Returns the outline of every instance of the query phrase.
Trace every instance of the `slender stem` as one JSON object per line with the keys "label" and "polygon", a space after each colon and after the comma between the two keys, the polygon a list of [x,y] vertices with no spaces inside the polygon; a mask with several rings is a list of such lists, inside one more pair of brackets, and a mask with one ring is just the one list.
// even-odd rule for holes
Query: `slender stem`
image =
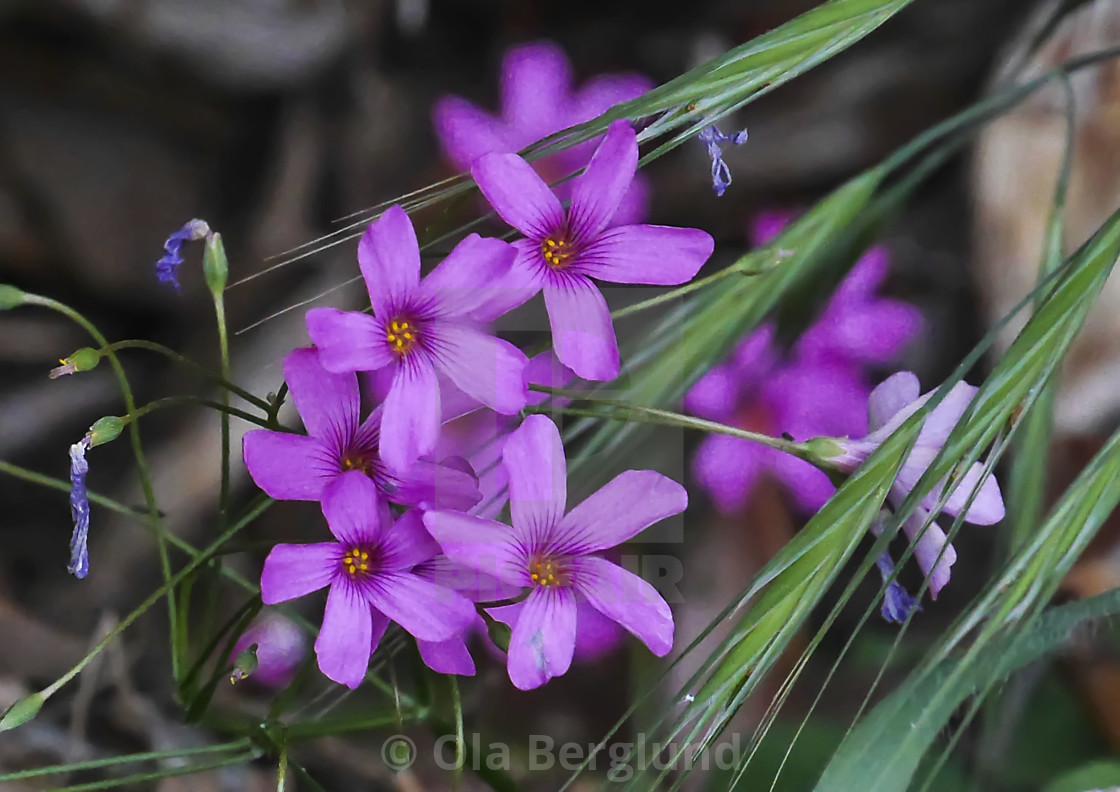
{"label": "slender stem", "polygon": [[61,677],[41,692],[44,698],[48,698],[79,674],[90,661],[98,655],[121,634],[141,615],[161,598],[168,594],[183,580],[205,563],[231,538],[273,503],[270,498],[260,498],[241,519],[227,529],[211,544],[151,595],[99,641],[89,653]]}
{"label": "slender stem", "polygon": [[[228,515],[230,484],[230,444],[229,391],[222,388],[221,403],[225,409],[221,413],[221,459],[219,513],[219,531],[228,524]],[[224,302],[221,292],[215,292],[214,298],[221,362],[221,375],[224,380],[230,380],[229,343]]]}
{"label": "slender stem", "polygon": [[193,369],[210,381],[263,411],[267,414],[271,408],[269,402],[240,387],[228,379],[218,375],[195,361],[163,345],[148,341],[131,339],[117,342],[98,350],[103,353],[127,349],[140,349],[157,353],[164,356],[173,361]]}
{"label": "slender stem", "polygon": [[[165,397],[152,401],[122,417],[126,425],[148,414],[164,408],[179,406],[199,406],[215,410],[226,416],[233,416],[262,427],[275,430],[277,427],[269,423],[268,420],[222,403],[194,396],[187,395]],[[281,427],[280,431],[287,431]]]}
{"label": "slender stem", "polygon": [[165,751],[147,752],[108,757],[66,764],[35,768],[0,775],[0,782],[7,782],[40,776],[96,769],[150,761],[154,761],[230,751],[238,751],[251,747],[251,742],[247,737],[238,740],[222,744]]}
{"label": "slender stem", "polygon": [[[132,422],[129,428],[130,440],[139,479],[155,532],[161,571],[167,590],[167,603],[171,644],[171,658],[173,678],[179,679],[179,654],[176,650],[175,638],[178,634],[178,618],[176,601],[168,586],[172,578],[166,530],[156,500],[154,488],[143,450],[138,423]],[[118,357],[110,348],[106,337],[81,314],[63,303],[40,295],[26,294],[23,303],[43,307],[61,314],[80,326],[103,348],[118,381],[127,412],[131,414],[136,411],[136,404],[128,378]]]}
{"label": "slender stem", "polygon": [[606,418],[623,421],[633,419],[643,423],[693,429],[709,433],[722,434],[757,443],[811,461],[816,461],[809,451],[807,444],[754,432],[708,420],[663,410],[635,405],[622,401],[598,396],[593,393],[567,390],[532,384],[528,389],[570,399],[605,405],[630,414],[625,416],[610,412],[551,406],[525,408],[528,413],[545,413],[558,412],[577,416]]}
{"label": "slender stem", "polygon": [[277,792],[285,792],[287,769],[288,760],[287,759],[287,744],[285,741],[281,746],[278,770],[277,779]]}
{"label": "slender stem", "polygon": [[257,748],[234,756],[199,764],[174,767],[159,771],[134,775],[121,778],[103,780],[58,788],[58,792],[76,792],[128,786],[139,782],[193,774],[249,762],[261,755]]}

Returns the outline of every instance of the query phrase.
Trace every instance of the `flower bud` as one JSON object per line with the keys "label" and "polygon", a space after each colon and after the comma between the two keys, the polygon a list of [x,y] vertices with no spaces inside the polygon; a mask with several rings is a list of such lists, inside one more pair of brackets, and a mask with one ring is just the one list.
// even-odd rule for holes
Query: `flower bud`
{"label": "flower bud", "polygon": [[234,659],[233,666],[230,676],[230,683],[234,684],[252,675],[257,669],[259,665],[259,660],[257,656],[258,644],[252,643],[245,649],[236,655]]}
{"label": "flower bud", "polygon": [[36,692],[17,701],[0,716],[0,731],[4,731],[18,727],[31,720],[38,714],[46,700],[42,693]]}
{"label": "flower bud", "polygon": [[56,379],[63,376],[79,372],[91,371],[99,364],[101,357],[101,352],[90,347],[84,347],[77,350],[68,357],[60,360],[62,365],[51,370],[48,375],[50,379]]}
{"label": "flower bud", "polygon": [[89,447],[95,447],[115,440],[123,430],[125,423],[122,418],[115,416],[106,416],[99,419],[91,426],[87,436],[90,440]]}
{"label": "flower bud", "polygon": [[0,284],[0,310],[8,310],[19,306],[23,304],[25,297],[25,293],[21,290],[13,286],[6,284]]}
{"label": "flower bud", "polygon": [[203,259],[203,268],[205,280],[212,294],[217,297],[224,292],[228,279],[228,263],[220,234],[212,233],[206,237]]}
{"label": "flower bud", "polygon": [[492,619],[487,619],[487,628],[490,639],[495,645],[504,652],[508,652],[512,633],[511,628],[505,624]]}

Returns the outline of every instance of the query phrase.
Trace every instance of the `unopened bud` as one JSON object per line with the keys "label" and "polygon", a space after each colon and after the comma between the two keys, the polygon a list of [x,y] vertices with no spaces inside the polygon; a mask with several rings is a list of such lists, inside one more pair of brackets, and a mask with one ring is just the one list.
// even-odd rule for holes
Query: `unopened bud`
{"label": "unopened bud", "polygon": [[48,375],[50,379],[56,379],[63,376],[79,372],[91,371],[99,364],[101,357],[101,352],[90,347],[85,347],[77,350],[68,357],[60,360],[62,365],[51,370]]}
{"label": "unopened bud", "polygon": [[23,304],[25,297],[25,292],[13,286],[6,284],[0,284],[0,310],[8,310],[19,306]]}
{"label": "unopened bud", "polygon": [[212,294],[216,297],[224,292],[228,279],[228,263],[220,234],[212,233],[206,237],[203,259],[203,268],[205,280]]}
{"label": "unopened bud", "polygon": [[508,652],[512,634],[512,630],[507,624],[490,619],[487,625],[488,633],[491,640],[498,648],[504,652]]}
{"label": "unopened bud", "polygon": [[4,731],[18,727],[31,720],[38,714],[46,700],[42,693],[37,692],[17,701],[0,716],[0,731]]}
{"label": "unopened bud", "polygon": [[89,447],[95,447],[115,440],[123,430],[125,423],[122,418],[115,416],[105,416],[98,420],[91,426],[87,436],[90,440]]}
{"label": "unopened bud", "polygon": [[257,669],[259,662],[257,654],[258,645],[254,643],[237,654],[234,660],[233,667],[230,676],[230,683],[235,684],[253,674]]}

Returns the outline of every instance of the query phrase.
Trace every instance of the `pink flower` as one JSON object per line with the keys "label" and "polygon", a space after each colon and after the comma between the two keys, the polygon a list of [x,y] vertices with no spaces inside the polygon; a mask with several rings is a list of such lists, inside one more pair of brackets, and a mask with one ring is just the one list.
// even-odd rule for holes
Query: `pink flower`
{"label": "pink flower", "polygon": [[[932,392],[921,395],[918,378],[912,372],[899,372],[878,385],[870,394],[867,404],[870,433],[861,439],[832,438],[840,452],[825,459],[845,472],[852,472],[930,398]],[[900,469],[888,496],[888,502],[897,507],[904,501],[940,451],[977,391],[975,387],[959,381],[926,417],[914,446]],[[991,526],[1004,518],[1005,509],[998,483],[993,475],[980,482],[985,465],[975,462],[954,484],[941,511],[950,516],[956,516],[962,512],[969,497],[977,490],[975,498],[964,514],[964,522]],[[956,552],[939,526],[931,522],[918,541],[913,553],[929,582],[930,597],[934,599],[950,578],[951,567],[956,559]],[[942,481],[926,496],[904,523],[903,530],[911,540],[915,539],[934,511],[947,482]]]}
{"label": "pink flower", "polygon": [[421,458],[402,472],[390,470],[381,460],[379,452],[382,408],[375,408],[363,422],[360,418],[359,386],[355,374],[332,374],[322,367],[320,353],[313,348],[294,349],[284,361],[285,381],[308,432],[307,436],[261,429],[248,432],[243,439],[243,456],[251,477],[269,496],[279,500],[319,500],[327,486],[347,472],[357,470],[366,474],[375,484],[385,500],[402,505],[467,509],[476,504],[480,497],[477,481],[470,473]]}
{"label": "pink flower", "polygon": [[619,374],[619,354],[607,303],[592,279],[616,283],[674,285],[689,281],[710,256],[715,245],[711,236],[701,230],[652,225],[609,226],[637,169],[638,148],[634,129],[625,121],[613,122],[583,174],[573,180],[570,208],[565,212],[560,199],[523,159],[513,154],[486,154],[472,166],[472,174],[484,195],[501,217],[527,237],[514,243],[518,253],[501,287],[508,292],[509,300],[492,302],[481,318],[491,318],[524,302],[543,289],[557,358],[583,379],[608,381]]}
{"label": "pink flower", "polygon": [[366,476],[351,472],[330,483],[323,494],[322,509],[336,541],[303,545],[277,544],[265,560],[261,581],[262,600],[267,604],[281,603],[329,586],[323,622],[315,647],[320,669],[328,678],[355,689],[364,677],[369,658],[392,620],[420,641],[443,642],[461,634],[478,616],[468,599],[417,574],[413,568],[436,557],[439,548],[425,531],[417,511],[407,512],[390,527],[385,524],[387,511],[379,500],[377,488]]}
{"label": "pink flower", "polygon": [[509,586],[529,589],[528,597],[512,613],[506,606],[493,609],[493,616],[513,627],[507,661],[511,681],[520,689],[532,689],[569,670],[576,641],[579,597],[639,638],[659,657],[672,648],[673,620],[669,606],[650,584],[602,557],[601,553],[627,540],[655,522],[685,510],[688,496],[681,486],[654,471],[626,471],[566,514],[566,462],[559,432],[549,418],[533,414],[507,439],[502,458],[509,477],[512,527],[459,512],[429,511],[424,516],[425,524],[454,564],[490,574]]}
{"label": "pink flower", "polygon": [[[817,321],[800,337],[787,359],[774,344],[774,327],[766,324],[740,342],[726,362],[708,371],[685,396],[684,407],[695,415],[774,436],[785,433],[800,441],[823,435],[860,435],[867,432],[866,403],[871,390],[866,367],[893,360],[921,326],[921,316],[913,306],[875,294],[887,273],[888,263],[884,252],[873,248],[857,262],[828,302]],[[801,509],[815,512],[836,489],[825,474],[809,463],[774,449],[724,435],[710,434],[702,440],[693,462],[693,474],[721,512],[734,513],[745,507],[756,484],[763,476],[770,475],[785,485]],[[756,222],[752,236],[756,244],[767,244],[790,220],[785,213],[763,213]]]}
{"label": "pink flower", "polygon": [[[448,96],[437,101],[434,112],[435,127],[445,153],[454,165],[466,171],[479,157],[490,153],[516,153],[530,144],[560,130],[591,120],[615,105],[637,97],[654,87],[649,80],[637,74],[606,75],[593,79],[578,90],[573,90],[571,68],[563,50],[549,42],[539,42],[511,48],[503,58],[501,84],[501,117],[495,117],[460,97]],[[596,141],[592,140],[533,162],[533,166],[547,182],[554,182],[583,168],[589,160]],[[647,212],[648,184],[639,174],[624,194],[614,220],[618,224],[639,223]],[[570,198],[571,183],[562,183],[556,187],[562,201]]]}
{"label": "pink flower", "polygon": [[406,469],[419,457],[432,451],[438,439],[441,419],[439,372],[474,399],[504,415],[518,413],[528,401],[523,372],[528,360],[518,348],[485,332],[470,316],[484,307],[492,292],[487,287],[507,273],[514,253],[506,243],[472,234],[462,241],[436,269],[421,280],[419,246],[410,220],[402,208],[394,205],[371,224],[359,243],[358,256],[373,308],[373,315],[330,308],[314,308],[306,314],[309,333],[319,350],[322,367],[335,373],[391,369],[394,377],[384,404],[380,441],[380,456],[393,469]]}

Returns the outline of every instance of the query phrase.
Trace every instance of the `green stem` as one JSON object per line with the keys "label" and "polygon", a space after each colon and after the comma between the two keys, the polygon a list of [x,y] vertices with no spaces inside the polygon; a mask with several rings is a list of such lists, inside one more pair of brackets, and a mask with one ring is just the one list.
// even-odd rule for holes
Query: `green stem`
{"label": "green stem", "polygon": [[240,387],[228,379],[214,373],[202,365],[188,358],[161,344],[142,340],[131,339],[116,342],[97,351],[107,354],[110,350],[115,351],[127,349],[139,349],[153,352],[162,355],[175,362],[195,370],[211,382],[230,392],[263,411],[267,414],[271,408],[269,402]]}
{"label": "green stem", "polygon": [[247,737],[235,741],[223,744],[166,751],[147,752],[124,755],[31,769],[0,775],[0,782],[7,782],[40,776],[90,770],[127,764],[168,759],[175,759],[212,753],[242,750],[251,747],[251,742]]}
{"label": "green stem", "polygon": [[[230,445],[229,392],[223,388],[221,398],[224,409],[221,413],[221,459],[219,513],[219,531],[228,524],[228,513],[230,486]],[[229,343],[224,302],[221,292],[216,292],[214,298],[221,362],[221,375],[224,380],[230,380]]]}
{"label": "green stem", "polygon": [[601,397],[591,393],[567,390],[531,384],[528,389],[569,399],[585,401],[608,406],[620,411],[624,410],[630,415],[619,415],[612,412],[552,406],[528,407],[525,412],[546,414],[557,412],[576,416],[605,418],[623,421],[635,419],[642,423],[675,427],[731,436],[770,447],[812,462],[818,461],[810,452],[807,444],[754,432],[708,420],[654,408],[642,407],[623,401]]}
{"label": "green stem", "polygon": [[[167,587],[172,578],[166,530],[156,500],[154,488],[143,450],[138,423],[133,422],[129,427],[130,440],[140,482],[155,532],[162,576]],[[118,381],[127,412],[131,414],[136,411],[136,403],[127,376],[117,355],[109,347],[108,341],[98,329],[82,315],[68,306],[55,300],[38,295],[25,294],[24,303],[49,309],[63,315],[83,328],[101,348],[105,348],[108,359]],[[178,615],[174,596],[168,587],[167,602],[171,645],[172,670],[174,678],[179,679],[179,654],[175,645],[175,637],[178,633]]]}
{"label": "green stem", "polygon": [[[228,424],[228,417],[233,416],[262,427],[274,430],[278,428],[266,419],[228,405],[228,399],[223,403],[188,395],[165,397],[152,401],[122,417],[126,425],[152,412],[169,407],[182,406],[187,405],[204,407],[215,410],[221,413]],[[281,426],[280,431],[285,431]]]}
{"label": "green stem", "polygon": [[99,641],[97,645],[72,668],[52,684],[39,693],[47,699],[78,675],[90,661],[98,655],[142,614],[161,598],[170,593],[178,584],[206,562],[230,539],[250,522],[271,505],[273,501],[268,498],[261,498],[244,516],[233,525],[225,530],[216,540],[151,595]]}
{"label": "green stem", "polygon": [[57,792],[80,792],[126,786],[141,782],[194,774],[252,761],[260,756],[260,751],[256,749],[231,757],[192,765],[170,768],[166,770],[140,774],[119,778],[92,782],[58,788]]}

